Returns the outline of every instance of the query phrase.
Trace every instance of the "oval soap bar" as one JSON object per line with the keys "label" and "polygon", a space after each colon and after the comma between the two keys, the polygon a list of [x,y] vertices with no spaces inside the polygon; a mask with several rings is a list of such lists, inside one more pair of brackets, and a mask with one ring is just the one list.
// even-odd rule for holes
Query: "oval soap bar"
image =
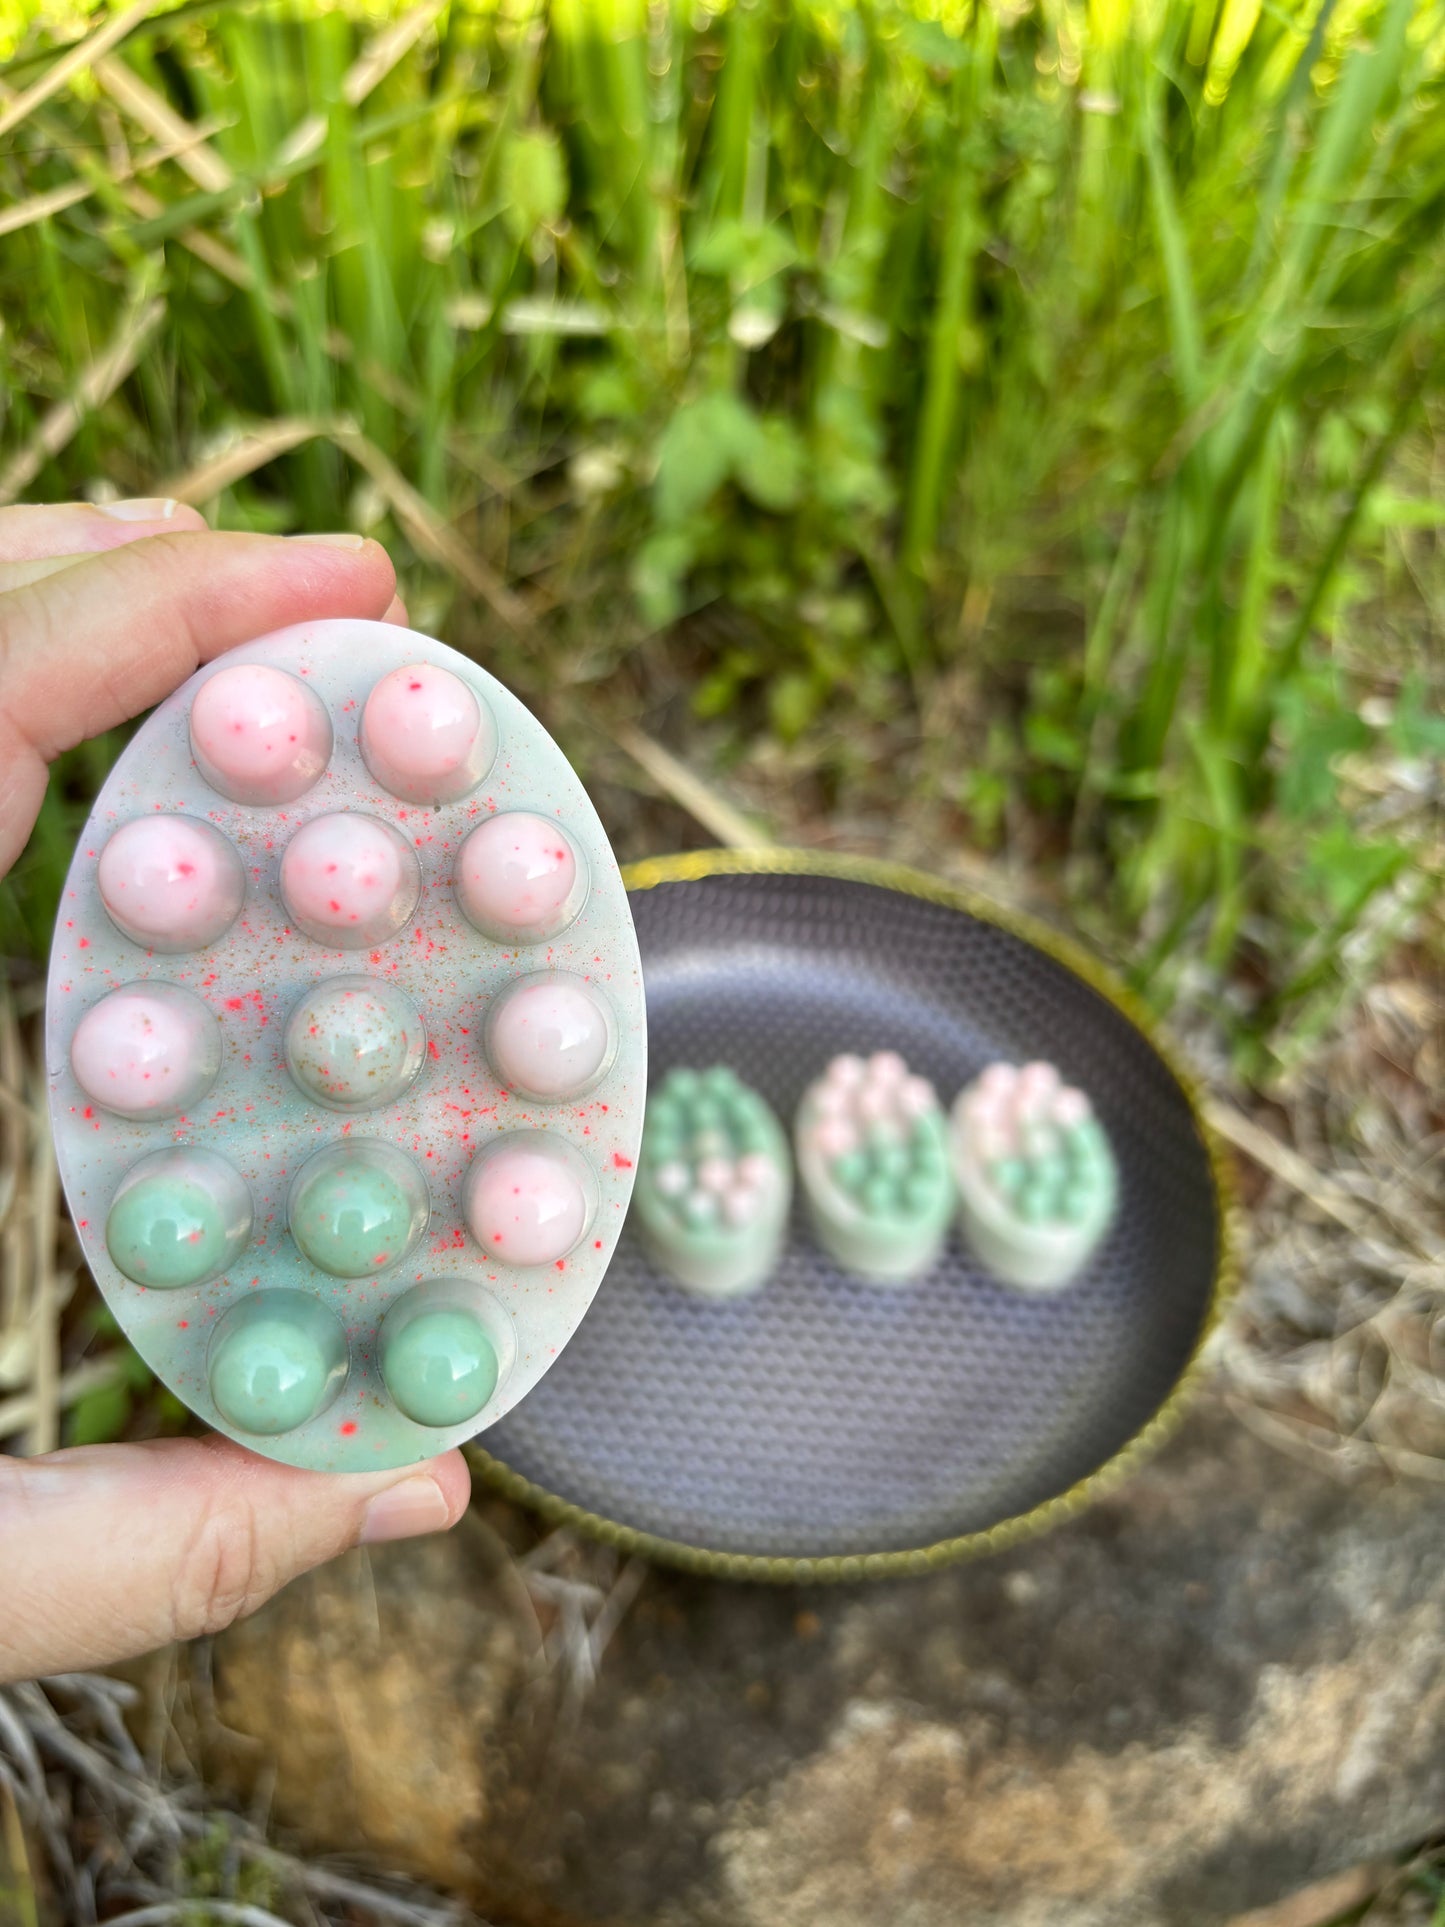
{"label": "oval soap bar", "polygon": [[[639,960],[626,892],[601,824],[563,755],[516,697],[472,662],[425,635],[376,621],[310,621],[227,651],[156,708],[123,751],[80,837],[52,942],[46,1045],[57,1161],[83,1254],[116,1320],[156,1378],[211,1426],[278,1460],[314,1470],[370,1472],[419,1463],[489,1427],[532,1389],[575,1332],[612,1259],[631,1195],[646,1095],[645,1019]],[[465,905],[457,881],[464,849],[480,859],[478,893]]]}

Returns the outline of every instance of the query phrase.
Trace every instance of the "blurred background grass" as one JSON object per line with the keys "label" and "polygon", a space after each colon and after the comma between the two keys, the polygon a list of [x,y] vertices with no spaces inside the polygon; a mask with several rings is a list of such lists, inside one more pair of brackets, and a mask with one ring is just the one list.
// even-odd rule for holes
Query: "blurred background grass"
{"label": "blurred background grass", "polygon": [[[1445,7],[1412,0],[1053,0],[973,7],[965,0],[505,1],[378,11],[271,0],[203,0],[139,16],[118,46],[52,88],[53,52],[88,23],[9,0],[0,78],[0,498],[182,491],[226,527],[364,527],[396,553],[416,623],[478,652],[546,715],[586,773],[614,734],[638,723],[726,778],[774,829],[912,820],[927,847],[992,852],[1047,879],[1161,1006],[1186,987],[1218,1016],[1241,1068],[1263,1081],[1308,1049],[1394,946],[1428,931],[1442,864],[1434,777],[1441,751],[1439,342],[1445,322]],[[0,948],[40,958],[73,829],[115,745],[73,757],[0,909]]]}

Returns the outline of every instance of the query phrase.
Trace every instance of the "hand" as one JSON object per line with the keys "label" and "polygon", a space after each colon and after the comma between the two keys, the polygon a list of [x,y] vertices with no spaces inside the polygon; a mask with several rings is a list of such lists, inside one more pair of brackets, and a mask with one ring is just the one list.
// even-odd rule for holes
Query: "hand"
{"label": "hand", "polygon": [[[0,1457],[0,1681],[99,1664],[221,1628],[261,1604],[291,1578],[357,1544],[449,1528],[466,1509],[469,1476],[455,1451],[422,1465],[371,1474],[314,1474],[279,1465],[218,1437],[72,1449],[29,1460]],[[23,848],[44,794],[47,763],[63,750],[156,704],[204,662],[253,636],[302,620],[347,616],[405,621],[390,561],[379,544],[353,536],[289,539],[209,531],[198,513],[174,502],[127,502],[103,510],[77,504],[0,509],[0,876]]]}

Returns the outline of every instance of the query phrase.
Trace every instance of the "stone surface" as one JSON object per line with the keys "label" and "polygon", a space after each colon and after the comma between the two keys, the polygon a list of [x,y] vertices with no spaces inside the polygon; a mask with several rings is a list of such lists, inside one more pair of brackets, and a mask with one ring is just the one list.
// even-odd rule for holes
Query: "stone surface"
{"label": "stone surface", "polygon": [[[248,1770],[240,1790],[251,1797],[276,1771],[276,1813],[309,1847],[343,1850],[469,1893],[493,1885],[502,1834],[495,1803],[506,1786],[507,1724],[522,1721],[518,1703],[537,1641],[536,1620],[493,1536],[474,1518],[448,1537],[412,1544],[406,1558],[358,1552],[291,1586],[272,1607],[229,1631],[216,1654],[217,1709],[224,1727],[262,1743],[243,1750]],[[237,1749],[227,1746],[206,1762],[209,1777],[238,1778]]]}
{"label": "stone surface", "polygon": [[[916,1580],[846,1590],[741,1588],[660,1571],[647,1573],[588,1686],[568,1581],[611,1581],[611,1556],[588,1548],[534,1582],[545,1650],[513,1567],[480,1519],[453,1540],[382,1551],[315,1577],[218,1642],[214,1670],[223,1714],[275,1759],[277,1811],[318,1847],[358,1847],[462,1889],[497,1922],[627,1923],[636,1927],[1207,1927],[1437,1828],[1445,1801],[1445,1494],[1431,1486],[1342,1485],[1277,1453],[1209,1404],[1155,1463],[1067,1528],[1001,1557]],[[530,1522],[489,1500],[479,1510],[519,1553],[536,1537]]]}

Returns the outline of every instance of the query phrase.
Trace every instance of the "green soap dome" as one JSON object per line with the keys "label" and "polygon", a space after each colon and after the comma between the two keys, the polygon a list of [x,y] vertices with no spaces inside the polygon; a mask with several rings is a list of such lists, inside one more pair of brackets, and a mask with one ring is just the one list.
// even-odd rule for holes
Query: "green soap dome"
{"label": "green soap dome", "polygon": [[649,1123],[645,1131],[643,1147],[644,1154],[649,1161],[659,1165],[676,1161],[682,1154],[682,1137],[670,1128],[658,1129]]}
{"label": "green soap dome", "polygon": [[682,1201],[685,1220],[691,1226],[698,1228],[712,1224],[717,1218],[717,1204],[711,1194],[697,1191],[687,1193]]}
{"label": "green soap dome", "polygon": [[906,1145],[894,1144],[881,1147],[875,1154],[875,1168],[883,1175],[894,1181],[904,1178],[912,1167],[912,1159]]}
{"label": "green soap dome", "polygon": [[698,1131],[717,1131],[726,1124],[726,1112],[724,1106],[714,1098],[701,1094],[691,1107],[690,1116],[693,1127]]}
{"label": "green soap dome", "polygon": [[745,1115],[740,1108],[735,1120],[735,1131],[739,1145],[746,1152],[772,1152],[774,1148],[774,1137],[766,1118],[760,1115],[754,1107],[749,1106]]}
{"label": "green soap dome", "polygon": [[989,1168],[989,1174],[996,1188],[1007,1197],[1016,1197],[1025,1185],[1029,1171],[1023,1160],[1012,1158],[996,1160]]}
{"label": "green soap dome", "polygon": [[1096,1118],[1087,1118],[1071,1128],[1067,1135],[1066,1146],[1071,1162],[1082,1164],[1108,1161],[1108,1143]]}
{"label": "green soap dome", "polygon": [[739,1083],[733,1071],[727,1066],[718,1065],[711,1068],[703,1074],[701,1081],[702,1089],[714,1099],[727,1099],[733,1097],[739,1089]]}
{"label": "green soap dome", "polygon": [[159,1176],[136,1181],[113,1204],[106,1223],[106,1245],[116,1266],[130,1281],[152,1288],[169,1289],[194,1284],[224,1268],[228,1256],[225,1218],[219,1202],[206,1188],[189,1177]]}
{"label": "green soap dome", "polygon": [[696,1071],[684,1068],[675,1070],[669,1074],[661,1088],[666,1097],[682,1102],[688,1102],[696,1096],[701,1086],[701,1079]]}
{"label": "green soap dome", "polygon": [[1033,1167],[1032,1182],[1051,1194],[1060,1192],[1067,1183],[1069,1174],[1068,1164],[1064,1158],[1055,1154],[1039,1158]]}
{"label": "green soap dome", "polygon": [[1094,1188],[1089,1185],[1074,1183],[1064,1192],[1059,1204],[1059,1213],[1067,1223],[1078,1224],[1085,1221],[1094,1205],[1096,1194]]}
{"label": "green soap dome", "polygon": [[866,1179],[862,1187],[861,1202],[870,1216],[877,1216],[887,1214],[896,1208],[896,1188],[890,1180],[880,1173],[875,1173]]}
{"label": "green soap dome", "polygon": [[732,1146],[726,1131],[716,1127],[710,1127],[698,1131],[691,1140],[691,1155],[696,1161],[711,1157],[725,1157],[731,1154]]}
{"label": "green soap dome", "polygon": [[347,1343],[338,1321],[321,1305],[298,1291],[263,1291],[239,1302],[217,1328],[210,1355],[209,1379],[212,1398],[224,1418],[239,1430],[265,1437],[289,1432],[326,1410],[339,1392],[347,1374]]}
{"label": "green soap dome", "polygon": [[495,1391],[500,1370],[496,1351],[479,1321],[461,1309],[440,1308],[420,1313],[384,1343],[380,1369],[389,1394],[400,1410],[419,1425],[443,1427],[465,1422],[481,1411]]}
{"label": "green soap dome", "polygon": [[333,1276],[355,1279],[379,1272],[402,1256],[412,1241],[414,1200],[398,1176],[358,1155],[324,1169],[303,1186],[291,1216],[290,1229],[296,1244],[311,1261]]}
{"label": "green soap dome", "polygon": [[909,1212],[921,1214],[931,1209],[937,1198],[937,1184],[929,1177],[916,1174],[907,1179],[903,1189],[903,1201]]}
{"label": "green soap dome", "polygon": [[857,1150],[841,1154],[831,1166],[831,1175],[840,1188],[852,1193],[857,1191],[870,1174],[870,1164],[866,1153]]}
{"label": "green soap dome", "polygon": [[1037,1226],[1047,1221],[1050,1215],[1050,1203],[1048,1194],[1044,1189],[1028,1183],[1017,1197],[1016,1206],[1019,1217],[1027,1224]]}

